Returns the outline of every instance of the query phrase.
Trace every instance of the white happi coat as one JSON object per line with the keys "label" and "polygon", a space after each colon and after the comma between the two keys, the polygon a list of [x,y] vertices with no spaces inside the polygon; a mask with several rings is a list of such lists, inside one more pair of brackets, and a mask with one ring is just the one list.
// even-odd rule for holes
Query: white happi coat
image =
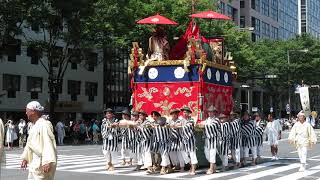
{"label": "white happi coat", "polygon": [[277,145],[278,143],[278,139],[279,133],[282,129],[280,122],[277,120],[273,120],[272,122],[268,122],[267,126],[266,127],[265,132],[268,138],[268,141],[269,145]]}
{"label": "white happi coat", "polygon": [[315,133],[310,123],[306,122],[302,123],[299,121],[300,122],[296,122],[291,130],[289,135],[288,140],[293,142],[296,146],[297,147],[308,147],[311,143],[315,144],[317,142],[317,138]]}
{"label": "white happi coat", "polygon": [[[33,176],[41,177],[41,179],[49,180],[53,180],[56,167],[57,159],[57,155],[55,137],[53,131],[53,127],[50,121],[47,120],[42,117],[40,117],[33,126],[30,130],[26,145],[23,152],[21,156],[22,159],[27,161],[29,165],[29,172],[34,174]],[[50,171],[47,173],[43,173],[39,168],[49,163],[51,164]],[[37,179],[36,177],[33,178]]]}

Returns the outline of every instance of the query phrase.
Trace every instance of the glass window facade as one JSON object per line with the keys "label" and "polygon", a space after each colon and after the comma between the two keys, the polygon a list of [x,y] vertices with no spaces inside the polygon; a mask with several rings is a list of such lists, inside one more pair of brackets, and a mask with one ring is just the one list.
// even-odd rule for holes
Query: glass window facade
{"label": "glass window facade", "polygon": [[271,10],[270,17],[276,21],[278,21],[278,0],[271,0]]}
{"label": "glass window facade", "polygon": [[259,0],[251,0],[251,8],[259,12],[260,12],[260,5],[261,1]]}
{"label": "glass window facade", "polygon": [[278,35],[278,28],[277,28],[273,26],[271,26],[271,28],[270,37],[275,40],[279,38]]}
{"label": "glass window facade", "polygon": [[261,11],[263,15],[268,16],[269,16],[269,0],[262,0],[261,5]]}
{"label": "glass window facade", "polygon": [[128,68],[129,56],[130,52],[129,49],[123,48],[109,47],[105,52],[104,59],[105,57],[104,70],[104,77],[105,85],[104,90],[105,94],[104,99],[105,103],[108,107],[123,106],[121,107],[128,106],[131,96],[129,84],[130,80],[128,73]]}
{"label": "glass window facade", "polygon": [[[304,19],[306,19],[306,31],[304,31],[313,35],[313,36],[320,37],[320,1],[318,0],[307,0],[306,3],[307,3],[306,6],[307,10],[306,11],[306,16],[308,16]],[[300,18],[303,20],[303,17]],[[303,5],[302,3],[301,1],[301,5]]]}
{"label": "glass window facade", "polygon": [[223,14],[225,14],[225,3],[224,2],[220,2],[220,12]]}
{"label": "glass window facade", "polygon": [[293,38],[297,33],[298,35],[298,1],[296,0],[282,0],[280,1],[279,2],[279,39],[288,39]]}

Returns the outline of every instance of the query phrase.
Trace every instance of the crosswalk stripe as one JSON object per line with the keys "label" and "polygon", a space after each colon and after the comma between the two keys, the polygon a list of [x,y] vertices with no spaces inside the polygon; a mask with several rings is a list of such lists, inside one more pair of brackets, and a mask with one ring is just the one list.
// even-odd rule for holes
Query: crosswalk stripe
{"label": "crosswalk stripe", "polygon": [[[131,176],[143,176],[150,175],[145,171],[140,171],[138,172],[130,173],[130,177]],[[125,174],[128,175],[129,175],[129,174]]]}
{"label": "crosswalk stripe", "polygon": [[58,159],[58,164],[61,163],[65,164],[80,163],[86,163],[92,161],[105,161],[105,159],[97,158],[92,159],[94,158],[85,158],[87,159],[82,159],[66,160],[62,160]]}
{"label": "crosswalk stripe", "polygon": [[316,166],[309,169],[304,172],[298,172],[285,176],[275,179],[276,180],[281,180],[294,179],[298,179],[314,174],[318,172],[320,172],[320,165],[318,166]]}
{"label": "crosswalk stripe", "polygon": [[[92,172],[90,173],[101,174],[110,174],[121,175],[119,173],[123,172],[127,172],[133,170],[131,169],[118,169],[113,172],[104,170],[105,171],[98,171]],[[123,175],[128,175],[132,176],[131,173],[129,174],[125,174]]]}
{"label": "crosswalk stripe", "polygon": [[95,166],[100,165],[102,166],[106,164],[105,162],[101,162],[99,163],[89,163],[81,164],[70,166],[57,167],[57,170],[63,170],[70,169],[79,168],[91,166]]}
{"label": "crosswalk stripe", "polygon": [[172,173],[159,176],[157,177],[162,178],[176,178],[189,175],[189,173],[187,172],[182,172],[184,173],[180,172],[175,172],[177,173]]}
{"label": "crosswalk stripe", "polygon": [[97,167],[84,168],[73,170],[71,171],[75,172],[88,172],[100,170],[105,170],[105,166],[99,166]]}
{"label": "crosswalk stripe", "polygon": [[[254,166],[242,168],[235,170],[227,172],[222,172],[214,174],[208,175],[206,175],[206,178],[210,179],[214,179],[222,177],[236,174],[241,172],[245,172],[259,169],[267,167],[274,165],[279,164],[279,162],[266,162],[268,163],[261,164]],[[204,178],[202,177],[195,177],[197,178],[192,178],[192,180],[201,180]]]}
{"label": "crosswalk stripe", "polygon": [[239,177],[232,179],[233,180],[251,180],[256,179],[270,175],[281,172],[296,168],[300,166],[300,164],[296,163],[292,164],[286,166],[275,168],[270,169],[265,171],[262,171],[258,173],[255,173]]}
{"label": "crosswalk stripe", "polygon": [[[189,172],[177,172],[163,175],[155,174],[149,174],[144,171],[133,171],[135,166],[122,166],[116,163],[114,172],[106,171],[105,168],[106,161],[104,157],[98,155],[94,156],[76,155],[58,155],[58,163],[57,170],[59,171],[78,172],[83,173],[106,174],[111,174],[127,176],[144,177],[153,177],[165,179],[181,179],[202,180],[207,179],[230,178],[233,180],[250,180],[257,179],[279,173],[296,169],[301,165],[298,163],[288,164],[281,161],[275,161],[263,163],[255,166],[251,166],[214,174],[210,175],[205,174],[206,169],[201,169],[197,170],[197,174],[195,177],[189,176]],[[281,177],[272,176],[278,180],[297,179],[307,177],[320,172],[320,165],[312,167],[304,172],[295,172],[291,174],[288,173]],[[21,160],[19,155],[7,154],[6,159],[6,169],[19,169]],[[257,169],[261,169],[258,173],[254,173]],[[298,159],[296,158],[283,158],[286,159]],[[271,168],[269,166],[280,165]]]}

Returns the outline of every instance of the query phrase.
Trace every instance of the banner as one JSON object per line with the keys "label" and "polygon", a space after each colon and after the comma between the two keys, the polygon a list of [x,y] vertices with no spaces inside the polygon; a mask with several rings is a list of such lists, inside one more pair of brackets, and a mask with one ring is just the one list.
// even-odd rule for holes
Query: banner
{"label": "banner", "polygon": [[302,107],[303,110],[307,118],[311,113],[310,106],[309,94],[308,87],[300,87],[299,90],[300,95],[300,99]]}

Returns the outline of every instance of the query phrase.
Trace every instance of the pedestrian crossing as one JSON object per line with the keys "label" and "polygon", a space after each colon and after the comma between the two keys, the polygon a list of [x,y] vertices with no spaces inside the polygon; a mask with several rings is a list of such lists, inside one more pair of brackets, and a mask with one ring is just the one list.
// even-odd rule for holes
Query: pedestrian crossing
{"label": "pedestrian crossing", "polygon": [[[164,175],[156,174],[149,175],[144,171],[134,171],[135,166],[122,166],[119,164],[115,166],[115,172],[109,172],[105,170],[105,157],[97,155],[95,156],[79,155],[58,155],[57,173],[62,172],[71,172],[86,173],[106,175],[110,174],[122,176],[149,177],[163,179],[192,179],[190,180],[217,179],[243,180],[264,179],[290,180],[307,178],[316,180],[320,172],[320,161],[313,161],[316,165],[311,166],[304,172],[298,172],[300,164],[296,160],[284,161],[275,161],[267,162],[254,166],[250,166],[242,168],[229,170],[224,172],[220,172],[210,175],[205,175],[206,169],[201,169],[197,170],[197,175],[193,176],[188,175],[188,172],[178,172]],[[19,154],[6,154],[6,169],[19,169],[21,160]]]}

